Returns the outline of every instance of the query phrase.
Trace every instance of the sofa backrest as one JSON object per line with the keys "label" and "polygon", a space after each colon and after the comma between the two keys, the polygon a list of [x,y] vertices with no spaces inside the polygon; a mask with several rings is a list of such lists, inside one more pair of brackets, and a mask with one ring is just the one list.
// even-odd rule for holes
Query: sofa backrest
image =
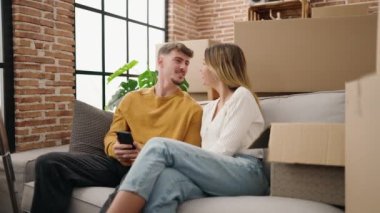
{"label": "sofa backrest", "polygon": [[[290,95],[266,97],[260,97],[260,103],[263,113],[264,118],[268,127],[274,122],[333,122],[344,123],[345,93],[342,89],[337,91],[328,91]],[[74,114],[70,147],[70,151],[77,152],[83,152],[104,155],[104,147],[103,143],[104,137],[108,130],[112,122],[113,113],[101,110],[80,101],[76,99],[74,109]],[[260,147],[267,142],[260,141]],[[201,102],[202,106],[208,102]],[[267,136],[263,140],[269,140]],[[270,133],[266,131],[266,135]]]}
{"label": "sofa backrest", "polygon": [[263,111],[263,115],[267,126],[274,122],[317,122],[340,123],[344,123],[345,109],[345,94],[344,90],[339,90],[337,91],[328,91],[309,93],[290,95],[267,97],[260,97],[260,104]]}

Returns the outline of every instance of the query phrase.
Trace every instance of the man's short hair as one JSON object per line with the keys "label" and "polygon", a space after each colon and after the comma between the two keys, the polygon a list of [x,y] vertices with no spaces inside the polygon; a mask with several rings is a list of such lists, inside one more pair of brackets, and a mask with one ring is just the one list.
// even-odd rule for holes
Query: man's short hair
{"label": "man's short hair", "polygon": [[162,55],[166,55],[170,53],[171,51],[176,50],[182,53],[191,58],[193,57],[193,51],[186,46],[182,43],[174,42],[170,42],[165,44],[159,49],[158,56]]}

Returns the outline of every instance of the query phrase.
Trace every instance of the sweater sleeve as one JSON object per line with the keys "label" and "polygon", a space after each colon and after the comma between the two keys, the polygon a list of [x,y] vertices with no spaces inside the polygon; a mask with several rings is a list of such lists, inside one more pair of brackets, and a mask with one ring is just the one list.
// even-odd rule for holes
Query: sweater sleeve
{"label": "sweater sleeve", "polygon": [[125,114],[128,102],[128,94],[122,101],[117,108],[114,114],[112,123],[109,130],[106,135],[104,139],[104,144],[105,152],[108,156],[112,157],[116,157],[113,150],[113,146],[116,142],[117,138],[116,133],[118,131],[123,131],[127,130],[128,131],[130,129],[127,122]]}
{"label": "sweater sleeve", "polygon": [[252,94],[242,93],[237,96],[231,103],[228,107],[222,126],[218,140],[215,142],[211,148],[211,151],[222,154],[231,156],[237,153],[244,145],[244,141],[246,141],[250,131],[254,130],[254,137],[258,137],[258,136],[262,130],[263,122],[261,112],[257,103],[255,99]]}
{"label": "sweater sleeve", "polygon": [[196,111],[193,115],[191,119],[191,121],[186,134],[184,138],[184,141],[190,144],[200,147],[201,143],[200,128],[201,128],[202,116],[202,110],[199,106],[199,110]]}

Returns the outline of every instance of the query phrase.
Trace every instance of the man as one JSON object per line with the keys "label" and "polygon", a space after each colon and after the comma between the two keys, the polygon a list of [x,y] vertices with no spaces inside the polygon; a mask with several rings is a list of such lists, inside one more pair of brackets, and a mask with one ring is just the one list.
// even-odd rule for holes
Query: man
{"label": "man", "polygon": [[[67,212],[72,192],[74,187],[93,186],[101,186],[114,187],[118,185],[123,177],[128,171],[134,160],[137,156],[141,147],[151,138],[156,136],[172,138],[200,146],[200,128],[202,113],[201,107],[186,93],[181,91],[178,86],[185,78],[188,68],[190,58],[193,56],[193,52],[181,43],[169,43],[160,48],[157,61],[158,81],[154,88],[144,89],[127,94],[117,108],[109,131],[104,140],[106,156],[102,156],[79,153],[49,153],[38,158],[36,164],[36,178],[34,195],[31,213],[56,212]],[[131,145],[121,144],[117,141],[116,132],[126,130],[131,132],[137,149],[131,149]]]}

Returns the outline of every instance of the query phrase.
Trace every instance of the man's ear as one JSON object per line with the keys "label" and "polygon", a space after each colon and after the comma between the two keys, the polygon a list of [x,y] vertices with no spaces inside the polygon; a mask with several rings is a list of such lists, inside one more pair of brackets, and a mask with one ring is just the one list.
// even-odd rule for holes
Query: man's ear
{"label": "man's ear", "polygon": [[157,63],[157,67],[161,69],[163,64],[164,57],[161,55],[159,57],[158,55]]}

